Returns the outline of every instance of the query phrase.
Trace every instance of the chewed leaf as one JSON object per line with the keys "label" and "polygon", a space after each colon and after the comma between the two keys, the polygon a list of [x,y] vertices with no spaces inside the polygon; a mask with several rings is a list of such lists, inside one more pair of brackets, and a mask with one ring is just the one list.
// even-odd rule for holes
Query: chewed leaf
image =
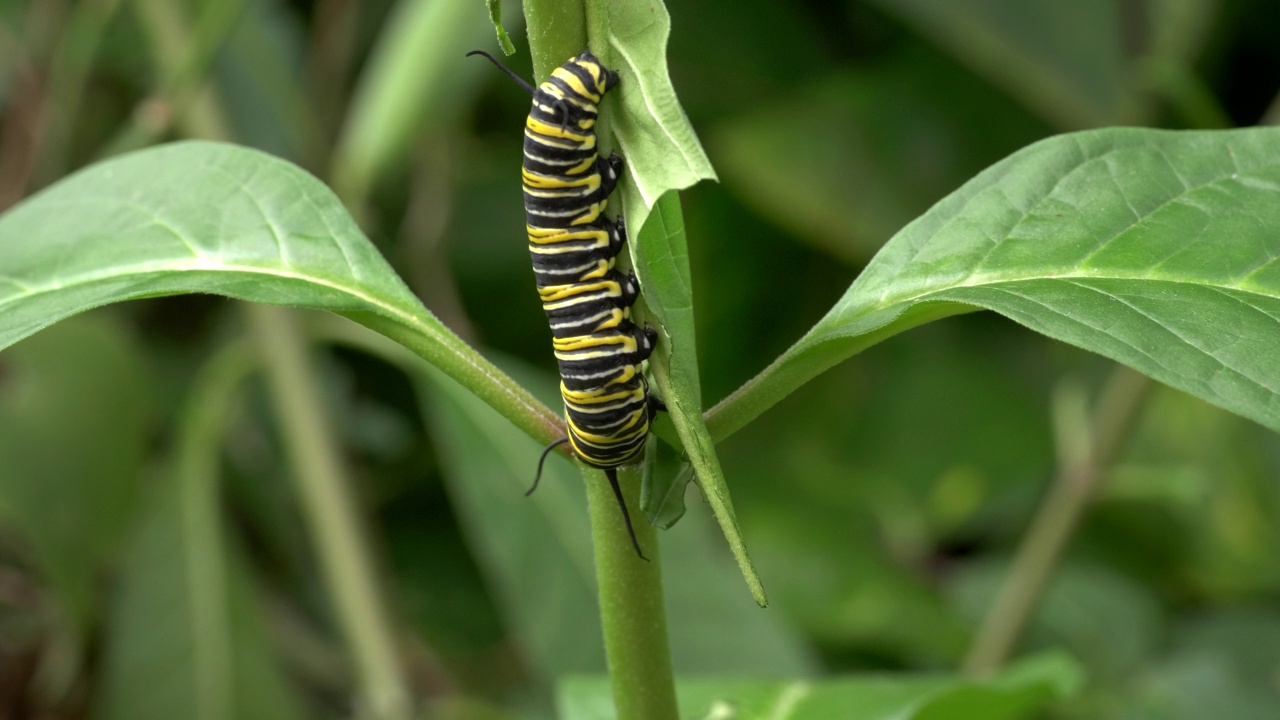
{"label": "chewed leaf", "polygon": [[622,189],[625,214],[632,231],[640,230],[652,209],[665,193],[688,187],[703,179],[716,179],[716,175],[677,98],[668,73],[666,51],[670,28],[670,18],[661,0],[605,2],[607,38],[592,38],[594,47],[600,40],[603,61],[621,75],[614,102],[613,133],[629,169]]}

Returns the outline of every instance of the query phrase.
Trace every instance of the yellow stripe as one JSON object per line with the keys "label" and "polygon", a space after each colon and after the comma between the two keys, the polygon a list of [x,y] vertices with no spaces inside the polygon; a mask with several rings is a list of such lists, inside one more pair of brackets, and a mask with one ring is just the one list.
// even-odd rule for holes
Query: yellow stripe
{"label": "yellow stripe", "polygon": [[549,286],[537,289],[542,302],[553,302],[585,293],[595,291],[604,291],[607,297],[612,297],[621,294],[620,285],[615,281],[607,281],[598,283],[593,283]]}
{"label": "yellow stripe", "polygon": [[619,384],[628,382],[634,378],[637,372],[637,366],[633,365],[626,365],[623,369],[623,373],[619,377],[609,381],[606,385]]}
{"label": "yellow stripe", "polygon": [[559,302],[543,302],[543,308],[545,312],[551,312],[579,305],[586,304],[617,296],[604,293],[599,294],[587,294],[579,297],[575,297]]}
{"label": "yellow stripe", "polygon": [[550,176],[538,174],[522,168],[522,178],[525,186],[541,189],[574,188],[582,187],[591,190],[599,189],[600,181],[600,174],[592,174],[573,178],[572,180],[566,180],[559,176]]}
{"label": "yellow stripe", "polygon": [[562,238],[568,240],[593,239],[608,239],[607,231],[586,229],[586,230],[569,231],[563,228],[544,228],[526,225],[527,233],[532,242],[550,242],[555,237],[557,242]]}
{"label": "yellow stripe", "polygon": [[602,93],[605,91],[604,72],[602,66],[597,63],[574,60],[574,64],[587,71],[597,89],[597,92]]}
{"label": "yellow stripe", "polygon": [[607,205],[607,200],[602,200],[592,205],[586,212],[586,214],[571,221],[570,225],[574,226],[593,223],[598,219]]}
{"label": "yellow stripe", "polygon": [[583,240],[591,240],[596,241],[591,245],[576,249],[583,250],[607,246],[609,239],[606,233],[563,233],[552,236],[537,236],[530,234],[528,238],[530,243],[536,245],[554,245]]}
{"label": "yellow stripe", "polygon": [[[570,437],[570,443],[575,453],[578,457],[591,464],[609,468],[613,468],[634,462],[639,455],[639,448],[635,451],[615,460],[606,460],[594,457],[589,450],[585,451],[579,445],[571,432]],[[604,450],[610,449],[606,447],[594,446]]]}
{"label": "yellow stripe", "polygon": [[562,150],[593,150],[596,146],[596,140],[594,135],[587,135],[584,140],[579,143],[575,143],[569,139],[564,142],[555,142],[553,138],[548,138],[526,129],[525,133],[525,137],[531,139],[540,144],[549,147]]}
{"label": "yellow stripe", "polygon": [[585,134],[577,134],[569,132],[565,129],[557,126],[547,124],[536,119],[532,114],[527,117],[526,127],[531,131],[543,136],[547,136],[566,139],[578,142],[585,142],[588,136]]}
{"label": "yellow stripe", "polygon": [[642,389],[617,391],[607,395],[600,395],[598,390],[574,391],[566,388],[562,382],[561,387],[562,397],[568,402],[581,405],[599,404],[624,399],[642,399],[644,394]]}
{"label": "yellow stripe", "polygon": [[571,90],[595,103],[599,102],[601,98],[600,94],[594,93],[586,87],[576,75],[562,67],[555,69],[552,73],[552,77],[558,78],[570,87]]}
{"label": "yellow stripe", "polygon": [[[610,258],[607,260],[598,260],[596,269],[582,275],[579,279],[585,281],[605,277],[610,270],[615,266],[616,258]],[[599,330],[617,326],[621,321],[622,317],[622,310],[615,310],[614,315],[614,319],[610,321],[605,321],[609,324],[602,323],[596,327],[597,332]]]}
{"label": "yellow stripe", "polygon": [[619,428],[618,432],[610,435],[602,435],[584,431],[570,419],[568,423],[579,438],[586,441],[595,447],[606,450],[626,443],[643,435],[648,432],[647,412],[646,408],[641,408],[632,414],[631,421]]}
{"label": "yellow stripe", "polygon": [[626,341],[632,339],[625,335],[618,334],[604,337],[596,337],[589,335],[553,339],[553,346],[556,350],[567,351],[613,345],[627,345]]}
{"label": "yellow stripe", "polygon": [[558,100],[569,102],[590,113],[598,113],[598,107],[594,104],[580,98],[566,96],[560,88],[549,82],[544,82],[538,88],[542,90]]}
{"label": "yellow stripe", "polygon": [[587,188],[578,189],[570,188],[547,190],[539,190],[526,187],[524,190],[525,194],[531,197],[547,199],[573,199],[575,198],[584,199],[590,196],[593,191]]}

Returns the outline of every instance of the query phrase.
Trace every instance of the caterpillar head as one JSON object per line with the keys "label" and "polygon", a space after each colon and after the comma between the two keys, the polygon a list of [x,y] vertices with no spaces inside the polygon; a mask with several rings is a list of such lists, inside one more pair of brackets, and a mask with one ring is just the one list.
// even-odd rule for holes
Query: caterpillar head
{"label": "caterpillar head", "polygon": [[595,80],[595,91],[602,95],[618,85],[620,79],[618,73],[604,67],[590,51],[584,51],[570,61],[586,70]]}

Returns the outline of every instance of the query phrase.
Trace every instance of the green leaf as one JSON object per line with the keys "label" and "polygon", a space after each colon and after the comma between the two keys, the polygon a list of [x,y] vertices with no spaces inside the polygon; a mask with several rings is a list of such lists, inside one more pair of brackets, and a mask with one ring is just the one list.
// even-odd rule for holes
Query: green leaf
{"label": "green leaf", "polygon": [[[715,680],[686,680],[678,683],[681,717],[699,720],[801,720],[836,717],[844,720],[1010,720],[1030,717],[1050,702],[1074,693],[1080,683],[1080,672],[1073,662],[1060,655],[1046,655],[1021,663],[993,681],[978,681],[949,677],[910,676],[852,677],[819,681]],[[607,678],[572,678],[562,683],[560,694],[561,716],[567,720],[612,720],[614,716]]]}
{"label": "green leaf", "polygon": [[634,244],[637,274],[645,291],[645,307],[659,319],[661,335],[650,364],[659,391],[683,444],[702,491],[713,511],[756,602],[762,606],[767,605],[764,589],[750,560],[735,516],[727,485],[714,449],[714,444],[701,416],[701,390],[698,380],[691,284],[684,230],[678,195],[672,192],[663,196]]}
{"label": "green leaf", "polygon": [[1029,147],[987,170],[907,227],[888,243],[830,312],[781,358],[709,414],[714,436],[722,438],[814,375],[880,340],[927,321],[977,308],[992,309],[1048,336],[1112,358],[1165,383],[1280,431],[1280,342],[1280,266],[1273,260],[1280,255],[1280,128],[1259,128],[1233,131],[1177,132],[1135,129],[1110,129],[1055,137]]}
{"label": "green leaf", "polygon": [[488,28],[474,0],[407,0],[397,5],[388,19],[358,83],[334,157],[333,170],[334,186],[344,198],[360,205],[373,183],[389,170],[406,161],[411,144],[425,125],[445,121],[466,104],[458,98],[484,69],[480,61],[465,61],[465,52],[481,45]]}
{"label": "green leaf", "polygon": [[180,717],[202,720],[283,720],[302,717],[301,707],[271,655],[260,609],[249,586],[247,574],[237,555],[229,553],[219,537],[208,532],[208,507],[194,509],[176,481],[163,490],[124,564],[107,629],[97,715],[102,720],[157,720]]}
{"label": "green leaf", "polygon": [[601,2],[592,1],[588,10],[590,44],[605,65],[620,73],[621,81],[612,95],[612,134],[629,169],[620,185],[625,216],[631,232],[636,235],[644,228],[649,213],[667,192],[688,187],[703,179],[716,179],[715,173],[677,99],[668,74],[666,55],[670,18],[661,0],[636,0]]}
{"label": "green leaf", "polygon": [[214,143],[188,142],[154,148],[103,162],[74,175],[16,206],[0,220],[0,349],[68,316],[110,302],[181,293],[215,293],[239,299],[347,313],[425,356],[487,401],[504,407],[506,416],[537,439],[559,437],[559,419],[449,331],[425,309],[356,226],[335,196],[314,178],[293,165],[252,150]]}
{"label": "green leaf", "polygon": [[[633,264],[640,279],[646,305],[662,326],[662,335],[650,367],[706,495],[758,604],[766,604],[764,591],[746,553],[711,439],[700,417],[701,392],[698,380],[688,265],[678,198],[672,193],[704,179],[714,179],[714,173],[677,100],[667,72],[666,49],[671,20],[660,1],[586,2],[587,35],[601,62],[620,73],[621,81],[604,106],[607,114],[598,127],[603,138],[615,137],[629,170],[619,184]],[[563,45],[565,36],[572,33],[566,22],[552,24],[552,8],[569,5],[534,3],[525,6],[537,72],[547,72],[548,48],[544,47],[541,31],[554,32],[551,40]]]}
{"label": "green leaf", "polygon": [[170,480],[160,490],[124,564],[107,633],[99,717],[138,720],[183,716],[204,720],[301,717],[301,707],[272,658],[259,608],[240,558],[226,542],[220,507],[219,476],[221,437],[240,385],[254,366],[244,346],[233,343],[219,352],[201,370],[182,417],[176,460]]}
{"label": "green leaf", "polygon": [[643,467],[643,479],[641,499],[641,509],[650,523],[662,529],[670,529],[686,512],[684,497],[686,487],[693,478],[692,466],[688,463],[682,454],[660,437],[654,436],[649,439],[646,449],[646,456]]}
{"label": "green leaf", "polygon": [[76,633],[89,631],[100,609],[99,582],[103,569],[116,561],[136,514],[134,507],[141,488],[138,481],[154,430],[155,411],[145,355],[131,336],[106,313],[97,313],[76,319],[22,343],[0,356],[0,507],[2,524],[30,545],[39,568],[61,605],[58,615],[71,621]]}
{"label": "green leaf", "polygon": [[466,536],[509,624],[537,672],[548,681],[566,673],[603,670],[602,637],[598,622],[582,622],[597,617],[594,569],[586,504],[574,465],[558,454],[548,457],[537,493],[525,498],[542,450],[465,389],[433,369],[420,365],[416,376],[430,380],[422,393],[429,429],[440,452],[445,487],[466,531]]}
{"label": "green leaf", "polygon": [[629,168],[620,186],[633,263],[643,289],[645,306],[658,320],[661,336],[649,365],[704,493],[758,605],[767,605],[763,587],[747,554],[713,443],[701,417],[701,390],[698,377],[690,273],[679,199],[675,192],[715,175],[677,99],[667,71],[666,50],[671,21],[660,0],[638,2],[608,2],[588,8],[588,35],[604,62],[618,71],[622,79],[615,93],[612,133]]}
{"label": "green leaf", "polygon": [[486,0],[487,7],[491,23],[492,23],[496,32],[499,44],[505,56],[511,56],[516,52],[513,44],[505,30],[502,24],[502,15],[501,0]]}
{"label": "green leaf", "polygon": [[[430,431],[442,456],[443,479],[478,564],[482,567],[507,623],[541,677],[552,679],[570,672],[596,672],[604,669],[586,498],[575,468],[558,454],[549,455],[538,491],[525,498],[541,448],[452,381],[399,346],[345,321],[320,316],[314,330],[320,337],[378,354],[399,366],[420,383]],[[660,534],[671,646],[676,667],[685,672],[712,672],[793,676],[812,672],[815,664],[806,646],[776,613],[763,613],[740,592],[737,577],[724,558],[705,511],[696,505],[677,529]],[[555,399],[559,394],[554,377],[503,363],[542,398]]]}

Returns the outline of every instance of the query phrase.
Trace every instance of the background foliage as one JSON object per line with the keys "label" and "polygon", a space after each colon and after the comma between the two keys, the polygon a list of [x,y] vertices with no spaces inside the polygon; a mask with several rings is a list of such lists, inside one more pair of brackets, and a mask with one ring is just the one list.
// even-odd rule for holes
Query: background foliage
{"label": "background foliage", "polygon": [[[1089,2],[900,0],[672,4],[671,77],[722,181],[684,192],[704,406],[717,402],[778,355],[822,317],[888,236],[983,168],[1030,142],[1061,131],[1124,123],[1177,128],[1251,125],[1280,117],[1280,51],[1265,0]],[[149,300],[92,312],[43,331],[0,354],[0,714],[63,718],[176,718],[211,686],[235,690],[203,710],[206,718],[352,716],[352,670],[260,382],[232,395],[216,352],[245,322],[228,300],[202,296]],[[463,50],[495,44],[480,0],[179,2],[112,0],[21,2],[0,2],[0,209],[98,157],[165,139],[215,133],[295,161],[335,186],[395,269],[439,318],[549,403],[556,397],[545,323],[532,293],[515,172],[526,96]],[[1110,364],[985,313],[953,318],[895,338],[820,376],[718,447],[742,527],[773,604],[757,611],[699,497],[662,542],[676,673],[774,677],[786,697],[785,678],[869,671],[952,671],[961,661],[1057,464],[1063,418],[1102,389]],[[309,330],[326,344],[318,369],[351,476],[410,690],[431,717],[549,717],[559,679],[603,670],[584,501],[576,473],[556,462],[534,498],[521,498],[538,447],[474,397],[407,358],[389,362],[368,353],[370,340],[319,317]],[[1157,386],[1100,481],[1100,495],[1051,582],[1020,650],[1063,649],[1083,665],[1084,688],[1046,712],[1054,718],[1280,717],[1280,523],[1280,442],[1262,426]],[[213,402],[226,427],[220,481],[210,484],[181,470],[192,416]],[[510,64],[531,75],[515,6],[503,14],[518,50]],[[200,585],[211,562],[225,566],[225,586]],[[583,680],[564,711],[590,701],[593,681]]]}

